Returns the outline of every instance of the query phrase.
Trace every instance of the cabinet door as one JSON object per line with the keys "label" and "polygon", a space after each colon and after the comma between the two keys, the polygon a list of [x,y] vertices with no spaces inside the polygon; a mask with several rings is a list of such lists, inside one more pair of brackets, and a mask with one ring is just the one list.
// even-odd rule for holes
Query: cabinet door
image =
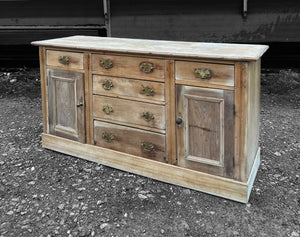
{"label": "cabinet door", "polygon": [[177,133],[177,153],[178,165],[187,168],[203,172],[226,177],[232,177],[233,170],[234,142],[234,95],[233,91],[177,85]]}
{"label": "cabinet door", "polygon": [[48,83],[48,102],[49,124],[49,133],[52,134],[70,139],[81,142],[85,142],[85,137],[84,108],[84,97],[83,74],[78,72],[73,72],[57,70],[47,69]]}

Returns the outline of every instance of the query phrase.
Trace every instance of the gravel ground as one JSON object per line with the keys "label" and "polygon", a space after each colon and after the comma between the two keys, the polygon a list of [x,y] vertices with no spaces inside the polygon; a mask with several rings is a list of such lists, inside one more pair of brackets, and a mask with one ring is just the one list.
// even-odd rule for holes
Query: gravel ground
{"label": "gravel ground", "polygon": [[248,204],[242,204],[203,193],[164,183],[44,149],[41,146],[42,118],[38,68],[22,68],[14,69],[0,68],[0,237],[15,236],[69,236],[215,236],[281,236],[300,237],[300,177],[300,92],[300,74],[291,70],[272,71],[265,69],[262,78],[261,117],[261,133],[260,142],[262,150],[261,165]]}

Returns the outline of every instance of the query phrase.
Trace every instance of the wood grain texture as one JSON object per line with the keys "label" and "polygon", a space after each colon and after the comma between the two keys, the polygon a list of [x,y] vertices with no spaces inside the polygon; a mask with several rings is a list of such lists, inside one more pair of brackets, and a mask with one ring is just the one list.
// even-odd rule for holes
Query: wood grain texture
{"label": "wood grain texture", "polygon": [[[181,61],[176,61],[175,64],[175,76],[176,80],[186,81],[199,82],[203,84],[208,84],[228,86],[234,86],[234,66],[232,65],[228,65],[212,64],[195,62]],[[195,69],[198,68],[205,68],[211,71],[211,78],[209,79],[205,79],[197,78],[195,74]]]}
{"label": "wood grain texture", "polygon": [[246,154],[246,169],[245,173],[247,178],[249,177],[252,167],[255,158],[259,148],[259,135],[260,113],[260,79],[261,63],[259,59],[258,61],[254,62],[249,62],[247,80],[248,80],[247,93],[247,113],[246,138],[246,142],[245,146]]}
{"label": "wood grain texture", "polygon": [[93,92],[92,94],[93,88],[93,82],[92,65],[92,57],[90,51],[89,54],[89,62],[88,64],[89,68],[88,72],[89,76],[88,80],[89,90],[89,94],[85,95],[89,97],[89,105],[87,106],[91,107],[89,109],[89,121],[90,127],[89,125],[90,141],[92,145],[94,142],[94,134],[93,136],[94,128],[93,123],[94,119],[93,114]]}
{"label": "wood grain texture", "polygon": [[260,91],[260,60],[255,62],[243,63],[236,63],[236,69],[237,83],[235,87],[235,102],[236,106],[235,129],[235,142],[236,146],[235,151],[235,171],[234,178],[241,181],[244,181],[248,179],[259,146],[258,142],[259,136],[259,123],[260,103],[259,99]]}
{"label": "wood grain texture", "polygon": [[[48,69],[47,73],[48,77],[49,84],[48,88],[49,128],[49,133],[75,140],[81,142],[85,142],[85,124],[84,95],[83,74],[81,73]],[[77,105],[81,103],[83,105],[79,107]]]}
{"label": "wood grain texture", "polygon": [[[94,120],[94,144],[98,146],[122,152],[146,158],[151,159],[158,161],[165,162],[166,158],[165,149],[165,135],[139,129],[132,128]],[[113,136],[113,140],[109,142],[105,141],[103,137],[104,132]],[[143,142],[149,143],[153,148],[149,150],[143,149],[142,144]]]}
{"label": "wood grain texture", "polygon": [[178,164],[183,167],[221,176],[232,177],[233,173],[233,155],[234,147],[233,140],[234,132],[233,93],[232,91],[226,91],[215,89],[208,89],[197,87],[182,86],[177,85],[177,116],[183,120],[182,124],[177,125],[177,150]]}
{"label": "wood grain texture", "polygon": [[43,132],[45,133],[49,131],[48,124],[48,110],[47,85],[46,65],[45,61],[46,59],[46,52],[44,47],[40,47],[39,50],[40,68],[41,86],[42,105],[43,119]]}
{"label": "wood grain texture", "polygon": [[[83,58],[83,53],[76,53],[72,52],[60,51],[47,50],[47,65],[55,66],[64,68],[69,69],[83,69],[84,67],[83,61],[84,57]],[[59,60],[60,57],[62,57],[64,56],[69,58],[69,63],[66,65],[62,64]]]}
{"label": "wood grain texture", "polygon": [[175,90],[174,69],[174,60],[166,60],[165,63],[165,83],[166,105],[166,134],[168,134],[166,137],[166,143],[167,159],[170,164],[177,164],[176,143],[176,126],[175,122],[176,118],[175,109],[176,103],[175,98]]}
{"label": "wood grain texture", "polygon": [[[165,91],[164,84],[160,83],[142,80],[138,80],[122,78],[114,77],[107,76],[93,75],[93,93],[95,94],[111,96],[119,96],[132,97],[137,99],[143,99],[150,102],[155,101],[165,101]],[[153,94],[146,94],[142,89],[147,87],[153,90]],[[113,86],[109,89],[105,89],[103,85],[106,82],[111,82]]]}
{"label": "wood grain texture", "polygon": [[90,131],[93,126],[90,122],[90,117],[91,111],[92,106],[90,106],[90,96],[88,95],[92,94],[92,93],[89,88],[90,88],[89,82],[90,84],[89,75],[89,65],[90,59],[89,61],[90,56],[89,53],[84,53],[84,91],[85,95],[84,97],[85,103],[84,101],[85,107],[85,127],[86,141],[88,144],[92,144],[92,141]]}
{"label": "wood grain texture", "polygon": [[71,48],[91,50],[110,51],[119,52],[136,53],[158,55],[186,57],[193,58],[201,58],[225,60],[249,61],[256,60],[261,57],[268,48],[268,46],[262,45],[236,44],[227,44],[205,43],[172,41],[152,40],[131,39],[98,37],[76,36],[41,41],[36,41],[31,44],[35,45],[57,47]]}
{"label": "wood grain texture", "polygon": [[[138,57],[115,56],[111,55],[97,54],[92,54],[92,68],[93,72],[98,74],[116,76],[133,78],[154,80],[163,81],[164,77],[164,61],[159,59],[153,59]],[[151,72],[147,73],[143,72],[140,68],[140,64],[144,62],[151,63],[154,68]],[[106,69],[100,66],[100,60],[111,60],[113,65],[112,68]]]}
{"label": "wood grain texture", "polygon": [[[111,120],[112,121],[118,121],[127,123],[129,125],[134,126],[135,124],[150,127],[161,129],[165,129],[165,108],[164,106],[134,101],[119,99],[109,97],[93,95],[93,110],[94,118]],[[142,117],[143,113],[147,113],[147,112],[151,113],[155,117],[151,120],[147,121]],[[103,111],[103,107],[107,105],[111,107],[113,111],[108,114]]]}
{"label": "wood grain texture", "polygon": [[43,133],[42,136],[42,143],[44,148],[53,150],[102,164],[108,166],[158,180],[172,184],[178,185],[211,194],[226,198],[240,202],[246,203],[247,201],[248,188],[247,183],[240,182],[234,180],[190,170],[184,168],[131,155],[96,146],[85,144]]}

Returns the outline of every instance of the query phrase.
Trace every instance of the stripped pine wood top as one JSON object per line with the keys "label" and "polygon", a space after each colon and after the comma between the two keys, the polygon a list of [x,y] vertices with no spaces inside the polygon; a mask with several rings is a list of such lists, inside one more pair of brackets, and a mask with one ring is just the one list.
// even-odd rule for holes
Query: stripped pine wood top
{"label": "stripped pine wood top", "polygon": [[126,53],[139,53],[143,54],[187,57],[227,60],[246,61],[254,61],[260,58],[268,48],[266,45],[242,44],[205,43],[197,42],[165,41],[159,40],[132,39],[88,36],[73,36],[69,37],[47,40],[33,42],[32,44],[41,46],[54,47],[71,48],[88,50],[112,51]]}

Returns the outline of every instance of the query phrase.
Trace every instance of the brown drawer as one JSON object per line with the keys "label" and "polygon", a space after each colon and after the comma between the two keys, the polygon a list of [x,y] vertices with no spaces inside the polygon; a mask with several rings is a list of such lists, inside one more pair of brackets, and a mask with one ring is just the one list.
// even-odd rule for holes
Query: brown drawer
{"label": "brown drawer", "polygon": [[92,70],[97,73],[104,75],[119,76],[138,78],[145,79],[160,80],[164,79],[164,60],[144,58],[135,57],[115,56],[110,55],[92,54]]}
{"label": "brown drawer", "polygon": [[175,76],[176,80],[183,81],[199,82],[209,84],[213,84],[227,86],[234,86],[234,65],[209,64],[211,63],[188,62],[184,61],[175,61]]}
{"label": "brown drawer", "polygon": [[165,101],[164,94],[164,83],[155,82],[140,80],[129,79],[116,77],[93,75],[93,94],[102,94],[114,96],[125,96],[132,97],[140,99],[145,99],[157,101]]}
{"label": "brown drawer", "polygon": [[65,68],[78,69],[82,69],[84,68],[83,59],[83,53],[78,53],[62,51],[47,50],[47,65],[54,66],[56,66]]}
{"label": "brown drawer", "polygon": [[94,139],[95,145],[114,150],[122,152],[155,160],[164,162],[165,156],[165,135],[133,128],[98,121],[94,120]]}
{"label": "brown drawer", "polygon": [[93,114],[95,118],[123,122],[134,125],[134,124],[139,125],[161,129],[165,129],[165,107],[161,105],[158,105],[146,103],[114,98],[102,96],[93,95]]}

